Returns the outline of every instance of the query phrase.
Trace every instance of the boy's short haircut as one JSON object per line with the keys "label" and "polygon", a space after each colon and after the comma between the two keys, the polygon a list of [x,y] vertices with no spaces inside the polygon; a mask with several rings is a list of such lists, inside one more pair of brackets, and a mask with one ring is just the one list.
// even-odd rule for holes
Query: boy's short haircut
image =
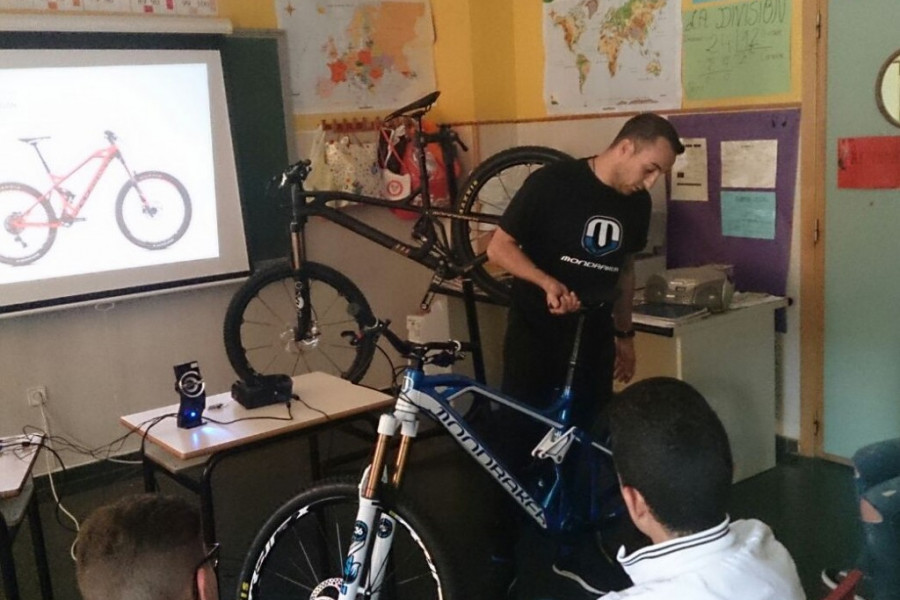
{"label": "boy's short haircut", "polygon": [[733,463],[727,435],[719,418],[699,392],[687,383],[671,378],[660,377],[640,381],[630,386],[616,397],[610,407],[610,426],[614,459],[621,482],[638,490],[643,496],[657,520],[671,533],[681,535],[693,533],[713,527],[725,519],[733,472]]}
{"label": "boy's short haircut", "polygon": [[140,494],[123,498],[92,513],[80,528],[75,548],[76,574],[80,590],[85,600],[169,600],[189,596],[194,582],[196,566],[202,562],[204,549],[200,515],[196,508],[180,497],[158,494]]}

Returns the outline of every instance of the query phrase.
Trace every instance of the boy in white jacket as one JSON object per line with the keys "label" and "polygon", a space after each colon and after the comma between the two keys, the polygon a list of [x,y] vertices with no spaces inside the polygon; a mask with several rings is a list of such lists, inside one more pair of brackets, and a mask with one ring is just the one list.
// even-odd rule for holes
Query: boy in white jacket
{"label": "boy in white jacket", "polygon": [[613,454],[625,504],[636,527],[653,543],[627,556],[623,547],[616,556],[634,583],[631,588],[605,595],[604,600],[622,599],[761,600],[801,600],[805,597],[793,560],[783,545],[777,541],[768,526],[757,520],[730,521],[726,509],[732,479],[733,465],[727,435],[715,412],[693,387],[673,378],[655,378],[635,383],[620,394],[611,407],[610,424]]}

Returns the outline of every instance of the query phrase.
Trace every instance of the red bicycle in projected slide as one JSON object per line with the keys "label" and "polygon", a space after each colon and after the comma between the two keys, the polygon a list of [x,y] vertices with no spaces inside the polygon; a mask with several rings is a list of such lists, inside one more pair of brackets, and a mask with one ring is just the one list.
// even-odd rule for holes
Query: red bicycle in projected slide
{"label": "red bicycle in projected slide", "polygon": [[[19,138],[34,148],[51,182],[51,187],[43,193],[31,186],[16,182],[0,183],[0,262],[16,266],[32,263],[46,254],[54,243],[59,228],[71,226],[83,220],[79,215],[98,182],[115,158],[123,167],[129,178],[118,193],[115,206],[116,222],[123,235],[133,244],[151,250],[163,249],[177,242],[185,233],[190,223],[192,210],[189,195],[184,185],[170,174],[159,171],[134,172],[128,167],[111,131],[105,131],[109,145],[92,153],[70,172],[61,176],[53,174],[37,144],[48,137]],[[99,161],[97,169],[80,197],[62,185],[94,159]],[[54,210],[51,200],[62,201],[58,216]]]}

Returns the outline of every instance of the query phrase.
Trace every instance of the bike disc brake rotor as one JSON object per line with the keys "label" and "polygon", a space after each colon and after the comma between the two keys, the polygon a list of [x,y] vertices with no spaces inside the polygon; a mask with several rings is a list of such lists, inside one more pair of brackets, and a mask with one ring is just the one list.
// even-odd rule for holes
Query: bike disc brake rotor
{"label": "bike disc brake rotor", "polygon": [[336,600],[340,594],[340,589],[343,583],[343,578],[329,578],[317,585],[312,591],[310,595],[310,600]]}
{"label": "bike disc brake rotor", "polygon": [[294,354],[300,354],[307,351],[316,350],[319,344],[321,335],[319,330],[314,324],[309,327],[305,336],[301,337],[297,337],[297,328],[288,323],[279,337],[287,353]]}

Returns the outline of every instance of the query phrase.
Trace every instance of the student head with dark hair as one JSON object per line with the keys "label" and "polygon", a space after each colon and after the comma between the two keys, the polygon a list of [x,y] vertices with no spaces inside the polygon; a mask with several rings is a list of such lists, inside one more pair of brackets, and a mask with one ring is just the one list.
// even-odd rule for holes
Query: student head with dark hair
{"label": "student head with dark hair", "polygon": [[679,380],[661,377],[636,382],[617,396],[610,408],[610,426],[614,459],[625,504],[634,524],[653,544],[627,555],[623,547],[616,556],[635,586],[604,596],[604,600],[623,598],[652,599],[690,598],[696,600],[800,600],[805,598],[793,560],[765,523],[755,520],[730,521],[727,510],[733,467],[727,434],[716,414],[696,388]]}
{"label": "student head with dark hair", "polygon": [[717,416],[700,394],[688,384],[675,379],[660,378],[638,382],[623,392],[611,415],[612,447],[621,483],[629,495],[640,495],[660,525],[673,534],[686,535],[712,527],[725,520],[733,470],[732,459],[727,435]]}
{"label": "student head with dark hair", "polygon": [[200,516],[196,508],[181,498],[157,494],[142,494],[127,497],[96,510],[84,523],[78,535],[75,551],[77,581],[84,600],[217,600],[218,596],[214,569],[215,551],[209,552],[204,547]]}

